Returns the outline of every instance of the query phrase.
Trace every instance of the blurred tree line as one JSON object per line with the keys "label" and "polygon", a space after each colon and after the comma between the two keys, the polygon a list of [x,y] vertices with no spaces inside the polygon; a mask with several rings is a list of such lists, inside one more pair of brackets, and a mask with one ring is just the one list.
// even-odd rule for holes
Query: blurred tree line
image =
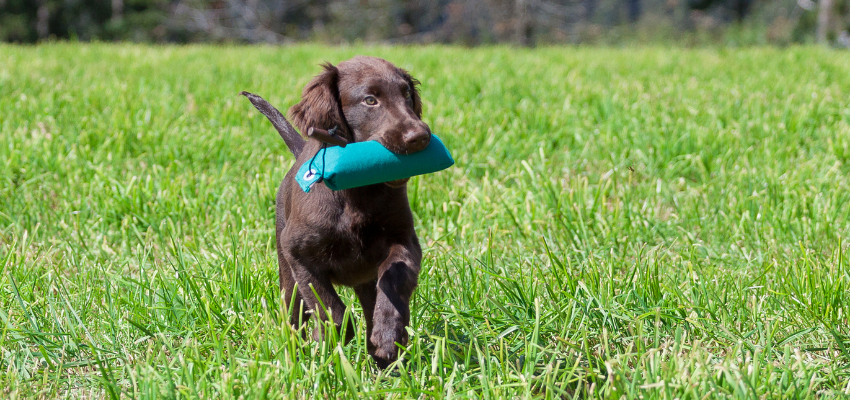
{"label": "blurred tree line", "polygon": [[724,41],[745,44],[783,44],[818,40],[850,48],[850,0],[316,0],[0,0],[0,41],[29,43],[52,39],[161,42],[217,42],[278,43],[306,40],[330,42],[381,41],[396,43],[458,43],[468,45],[509,42],[525,45],[556,43],[615,43],[632,41],[661,42],[688,40],[696,42]]}

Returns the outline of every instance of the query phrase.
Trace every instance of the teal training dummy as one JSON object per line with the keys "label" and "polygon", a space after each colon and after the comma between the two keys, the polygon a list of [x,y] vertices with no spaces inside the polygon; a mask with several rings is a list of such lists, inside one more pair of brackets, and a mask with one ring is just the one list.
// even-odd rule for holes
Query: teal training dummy
{"label": "teal training dummy", "polygon": [[339,146],[322,148],[316,155],[302,165],[296,176],[297,182],[305,192],[309,192],[312,185],[320,181],[334,191],[402,179],[443,170],[453,165],[454,161],[446,148],[436,135],[432,135],[429,145],[422,151],[405,155],[394,154],[376,141],[370,141],[351,143],[344,147]]}
{"label": "teal training dummy", "polygon": [[[340,190],[403,179],[418,175],[436,172],[451,167],[455,163],[448,150],[437,136],[432,134],[430,142],[424,150],[410,154],[395,154],[376,141],[348,143],[344,138],[320,129],[310,129],[307,135],[323,142],[339,146],[321,148],[313,157],[303,164],[297,173],[296,180],[303,191],[308,193],[315,183],[323,182],[331,190]],[[243,92],[257,109],[265,115],[280,132],[282,128],[278,125],[286,121],[280,113],[259,96]]]}

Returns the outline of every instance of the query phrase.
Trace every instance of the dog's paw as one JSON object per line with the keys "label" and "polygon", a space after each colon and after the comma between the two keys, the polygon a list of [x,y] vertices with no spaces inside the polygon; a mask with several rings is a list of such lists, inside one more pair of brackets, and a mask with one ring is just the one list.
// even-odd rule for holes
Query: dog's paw
{"label": "dog's paw", "polygon": [[380,330],[376,329],[372,334],[370,340],[370,354],[376,362],[379,368],[384,369],[397,360],[401,350],[399,345],[406,346],[408,341],[408,337],[406,329],[402,326],[401,329],[394,329]]}
{"label": "dog's paw", "polygon": [[377,366],[382,370],[386,369],[398,359],[398,351],[397,347],[389,350],[378,348],[373,352],[372,357],[376,363]]}

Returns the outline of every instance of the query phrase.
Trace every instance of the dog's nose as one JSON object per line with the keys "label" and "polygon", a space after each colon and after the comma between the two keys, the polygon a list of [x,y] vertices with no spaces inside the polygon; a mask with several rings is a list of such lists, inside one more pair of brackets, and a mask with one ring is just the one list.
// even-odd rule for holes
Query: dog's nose
{"label": "dog's nose", "polygon": [[430,142],[431,133],[427,130],[419,129],[412,129],[405,132],[403,136],[406,147],[409,153],[414,153],[422,150],[426,148]]}

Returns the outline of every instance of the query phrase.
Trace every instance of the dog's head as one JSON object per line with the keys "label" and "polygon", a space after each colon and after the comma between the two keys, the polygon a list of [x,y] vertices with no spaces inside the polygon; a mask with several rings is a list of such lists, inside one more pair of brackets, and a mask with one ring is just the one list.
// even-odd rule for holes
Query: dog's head
{"label": "dog's head", "polygon": [[[421,119],[422,107],[417,87],[419,83],[409,73],[385,60],[373,57],[357,56],[336,66],[325,64],[323,73],[314,78],[304,89],[301,101],[290,109],[290,114],[296,126],[304,134],[311,127],[329,130],[337,126],[348,139],[356,142],[374,140],[396,154],[410,154],[424,149],[430,142],[431,130]],[[403,186],[407,179],[386,183],[392,187]]]}

